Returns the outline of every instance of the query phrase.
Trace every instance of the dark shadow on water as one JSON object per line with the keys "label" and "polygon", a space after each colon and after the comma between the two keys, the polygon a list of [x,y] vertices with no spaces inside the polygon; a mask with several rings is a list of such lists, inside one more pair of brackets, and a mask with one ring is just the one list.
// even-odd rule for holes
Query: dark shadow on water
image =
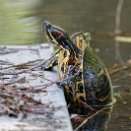
{"label": "dark shadow on water", "polygon": [[[105,131],[107,128],[109,120],[111,116],[109,115],[111,115],[112,107],[108,107],[110,108],[101,109],[103,110],[96,112],[96,113],[89,116],[88,115],[86,119],[85,117],[86,123],[84,122],[86,124],[81,125],[83,126],[76,131]],[[78,126],[75,122],[72,122],[74,127],[74,128]]]}

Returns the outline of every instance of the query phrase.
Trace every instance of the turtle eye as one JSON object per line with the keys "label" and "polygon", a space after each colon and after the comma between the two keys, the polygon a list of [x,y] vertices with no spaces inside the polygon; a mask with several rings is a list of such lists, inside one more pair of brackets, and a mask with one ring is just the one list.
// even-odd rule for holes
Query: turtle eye
{"label": "turtle eye", "polygon": [[54,32],[54,36],[57,38],[61,38],[59,37],[63,36],[63,32],[60,30],[56,29]]}
{"label": "turtle eye", "polygon": [[61,31],[57,30],[56,29],[56,33],[59,35],[63,35],[63,33]]}
{"label": "turtle eye", "polygon": [[58,41],[64,36],[62,31],[55,29],[51,32],[53,39],[56,39],[54,40]]}

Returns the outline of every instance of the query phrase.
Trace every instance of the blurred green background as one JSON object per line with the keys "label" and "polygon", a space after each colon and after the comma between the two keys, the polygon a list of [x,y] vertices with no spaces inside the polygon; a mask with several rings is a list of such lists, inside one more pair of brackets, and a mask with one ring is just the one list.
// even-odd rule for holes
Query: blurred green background
{"label": "blurred green background", "polygon": [[[41,31],[41,29],[42,21],[47,20],[51,21],[55,24],[62,26],[65,30],[71,34],[74,32],[79,31],[89,31],[93,33],[100,33],[102,32],[106,33],[114,31],[115,25],[115,13],[116,7],[118,0],[92,0],[94,1],[88,0],[0,0],[0,44],[31,44],[43,42],[43,37]],[[131,1],[129,0],[125,0],[124,7],[122,14],[122,18],[121,25],[123,30],[127,33],[131,30],[131,26],[130,25],[131,21],[130,14],[131,10],[131,6],[127,5],[131,5]]]}

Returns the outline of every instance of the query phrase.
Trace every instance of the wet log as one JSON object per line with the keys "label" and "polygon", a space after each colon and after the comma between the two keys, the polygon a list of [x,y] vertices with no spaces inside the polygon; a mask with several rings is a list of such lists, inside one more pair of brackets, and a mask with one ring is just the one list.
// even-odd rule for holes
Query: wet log
{"label": "wet log", "polygon": [[53,51],[53,47],[49,45],[44,43],[44,44],[33,45],[29,46],[0,46],[0,67],[1,65],[0,72],[0,130],[15,130],[19,131],[23,130],[52,131],[72,131],[72,128],[67,108],[66,102],[64,97],[63,90],[57,87],[56,82],[59,80],[56,67],[52,72],[42,70],[44,65],[48,60],[51,56]]}

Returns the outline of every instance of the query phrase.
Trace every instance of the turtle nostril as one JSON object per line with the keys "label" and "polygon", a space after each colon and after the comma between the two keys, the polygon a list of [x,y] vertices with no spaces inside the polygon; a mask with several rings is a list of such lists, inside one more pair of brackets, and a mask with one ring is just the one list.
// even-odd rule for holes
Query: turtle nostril
{"label": "turtle nostril", "polygon": [[46,26],[52,24],[50,22],[46,20],[46,21],[43,22],[43,26]]}
{"label": "turtle nostril", "polygon": [[46,21],[43,22],[42,29],[43,33],[44,31],[47,32],[50,28],[51,30],[51,23],[50,22],[46,20]]}
{"label": "turtle nostril", "polygon": [[48,21],[44,21],[42,27],[44,32],[44,29],[46,32],[47,28],[49,29],[51,27],[51,23]]}

